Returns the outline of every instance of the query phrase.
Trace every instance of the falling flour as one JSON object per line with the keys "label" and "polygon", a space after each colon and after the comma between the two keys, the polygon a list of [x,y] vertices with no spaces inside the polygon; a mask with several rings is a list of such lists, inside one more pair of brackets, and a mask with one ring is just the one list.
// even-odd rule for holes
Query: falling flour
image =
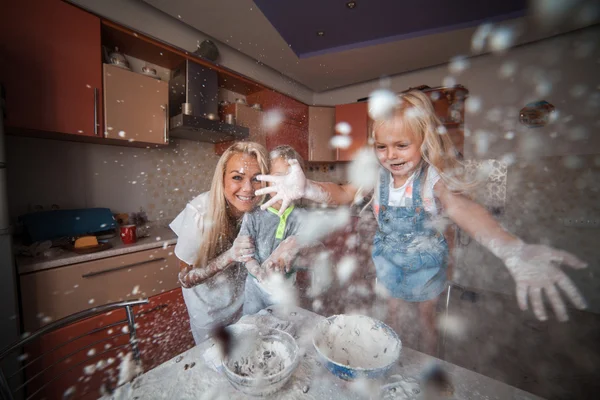
{"label": "falling flour", "polygon": [[399,357],[401,343],[383,327],[380,322],[368,317],[357,315],[340,315],[319,324],[315,337],[315,344],[324,355],[334,362],[354,368],[372,369],[385,367],[394,362]]}

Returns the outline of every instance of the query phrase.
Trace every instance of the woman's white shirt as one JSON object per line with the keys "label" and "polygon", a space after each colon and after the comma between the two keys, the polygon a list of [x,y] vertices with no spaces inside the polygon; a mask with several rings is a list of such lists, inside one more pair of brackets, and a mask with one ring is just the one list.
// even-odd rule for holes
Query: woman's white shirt
{"label": "woman's white shirt", "polygon": [[[188,310],[193,335],[197,344],[205,340],[213,327],[219,324],[227,324],[235,321],[236,317],[240,314],[244,299],[244,286],[246,275],[246,270],[240,264],[236,264],[215,275],[204,282],[191,288],[182,288],[183,296]],[[177,235],[178,239],[175,249],[175,255],[181,260],[190,265],[194,263],[200,246],[210,199],[208,191],[198,196],[188,203],[183,211],[171,222],[170,227]]]}

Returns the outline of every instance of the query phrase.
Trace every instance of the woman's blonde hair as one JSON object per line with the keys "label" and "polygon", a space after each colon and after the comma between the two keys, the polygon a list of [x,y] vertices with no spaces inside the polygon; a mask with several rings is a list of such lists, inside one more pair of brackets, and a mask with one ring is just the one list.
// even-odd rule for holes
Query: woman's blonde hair
{"label": "woman's blonde hair", "polygon": [[230,207],[224,195],[224,179],[227,164],[233,155],[238,154],[245,154],[253,156],[257,161],[262,174],[267,174],[269,170],[269,161],[266,149],[260,144],[253,142],[237,142],[228,148],[219,159],[214,173],[210,191],[210,199],[208,209],[205,215],[209,218],[205,219],[200,247],[194,267],[203,267],[207,265],[209,261],[215,258],[230,247],[236,235],[236,221],[229,211]]}
{"label": "woman's blonde hair", "polygon": [[[436,115],[432,102],[426,94],[419,90],[412,90],[398,96],[398,104],[394,111],[394,116],[401,116],[403,122],[422,144],[420,149],[422,158],[426,163],[434,167],[451,190],[458,191],[467,189],[471,185],[464,180],[464,168],[458,157],[458,152],[453,144],[442,123]],[[389,119],[384,119],[373,122],[372,137],[374,138],[375,132],[385,124],[394,123]]]}

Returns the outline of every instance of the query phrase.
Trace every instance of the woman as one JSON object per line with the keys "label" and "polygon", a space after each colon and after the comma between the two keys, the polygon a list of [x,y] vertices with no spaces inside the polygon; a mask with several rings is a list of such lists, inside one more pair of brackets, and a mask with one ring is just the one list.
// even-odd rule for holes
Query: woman
{"label": "woman", "polygon": [[180,269],[179,278],[190,319],[191,328],[196,344],[203,342],[215,326],[233,324],[241,315],[246,271],[241,264],[254,254],[254,246],[248,235],[236,238],[243,214],[257,207],[262,198],[255,195],[255,191],[263,186],[255,177],[260,174],[268,173],[268,157],[265,148],[257,143],[247,142],[239,142],[229,147],[218,161],[213,178],[210,191],[203,193],[191,201],[169,226],[179,236],[174,254],[180,259]]}

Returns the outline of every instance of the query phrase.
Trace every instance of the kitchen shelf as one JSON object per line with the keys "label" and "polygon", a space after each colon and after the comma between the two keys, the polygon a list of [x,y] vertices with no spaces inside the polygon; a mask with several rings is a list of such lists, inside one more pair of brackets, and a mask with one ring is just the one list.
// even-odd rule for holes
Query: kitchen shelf
{"label": "kitchen shelf", "polygon": [[162,67],[172,70],[176,68],[187,59],[216,71],[218,75],[219,87],[245,95],[253,94],[268,88],[223,66],[214,63],[185,50],[165,43],[158,39],[138,33],[133,30],[103,19],[101,23],[102,44],[112,49],[117,46],[120,52]]}

